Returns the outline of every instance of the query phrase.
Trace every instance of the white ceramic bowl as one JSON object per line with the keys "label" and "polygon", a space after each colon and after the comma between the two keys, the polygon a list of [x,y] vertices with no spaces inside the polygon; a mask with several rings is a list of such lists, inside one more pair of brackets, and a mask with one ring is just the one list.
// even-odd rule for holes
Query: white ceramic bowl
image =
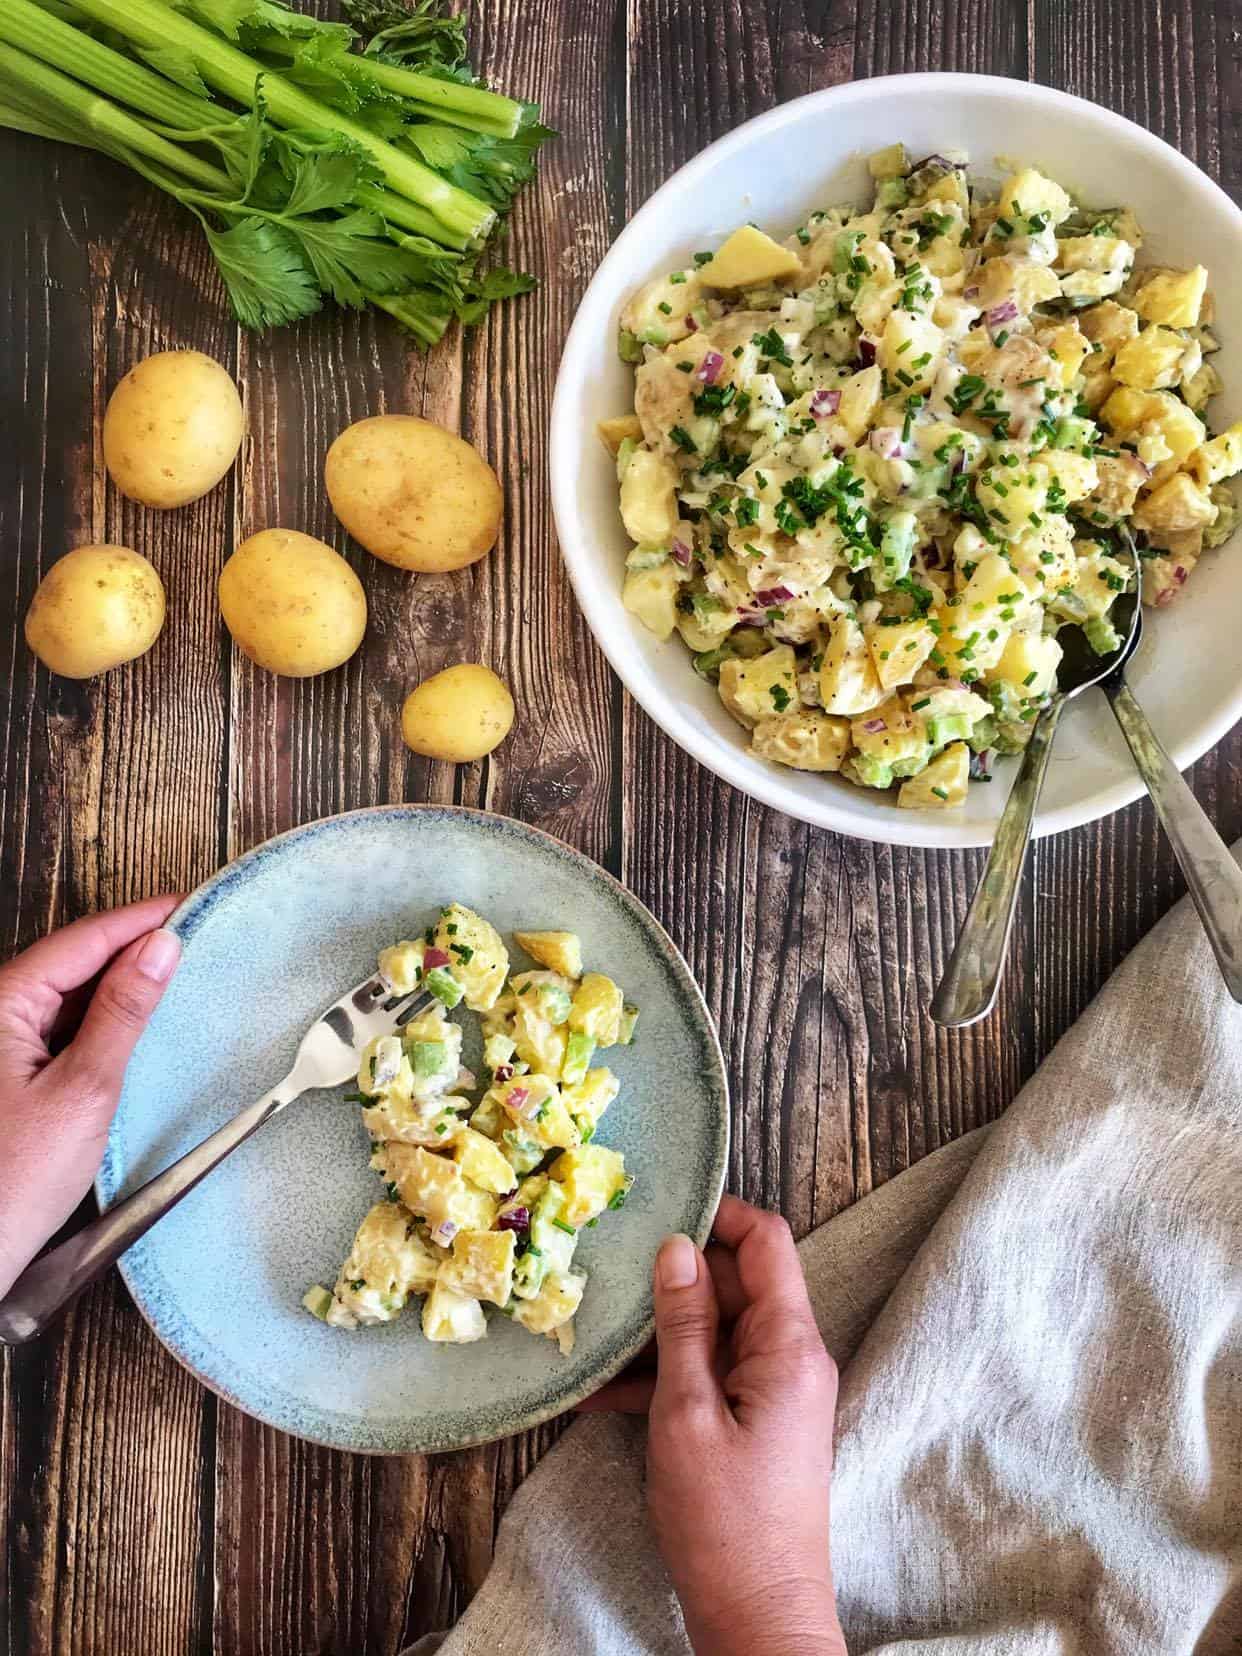
{"label": "white ceramic bowl", "polygon": [[[807,822],[869,840],[928,846],[974,846],[990,843],[1015,761],[1001,767],[992,786],[975,786],[961,809],[937,813],[900,810],[886,797],[836,779],[770,765],[748,752],[748,735],[728,716],[713,687],[699,679],[679,638],[660,644],[621,606],[622,561],[629,546],[619,519],[614,469],[595,432],[597,419],[632,409],[632,372],[615,355],[618,315],[631,290],[751,219],[784,236],[812,210],[848,200],[869,201],[866,155],[900,139],[915,157],[952,147],[969,153],[974,173],[998,180],[1010,159],[1036,164],[1093,206],[1130,205],[1147,233],[1140,262],[1208,267],[1223,348],[1215,360],[1227,387],[1210,408],[1214,429],[1242,416],[1242,211],[1195,166],[1160,140],[1116,114],[1049,88],[998,78],[949,73],[875,78],[810,95],[772,110],[717,142],[673,176],[638,212],[600,265],[575,318],[560,367],[551,423],[551,482],[561,546],[577,596],[595,635],[624,684],[658,725],[699,761],[749,795]],[[1242,716],[1242,595],[1236,543],[1205,556],[1176,606],[1149,617],[1148,637],[1132,669],[1132,683],[1179,767],[1190,765]],[[1043,836],[1088,822],[1128,804],[1143,791],[1102,697],[1091,692],[1072,706],[1061,727],[1035,832]]]}

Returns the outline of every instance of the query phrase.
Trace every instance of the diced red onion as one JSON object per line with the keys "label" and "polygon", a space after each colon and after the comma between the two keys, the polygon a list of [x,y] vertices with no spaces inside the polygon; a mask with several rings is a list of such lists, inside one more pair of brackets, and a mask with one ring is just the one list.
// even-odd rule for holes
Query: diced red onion
{"label": "diced red onion", "polygon": [[529,1229],[531,1217],[529,1208],[524,1207],[516,1207],[499,1215],[496,1222],[496,1229],[523,1232]]}
{"label": "diced red onion", "polygon": [[982,781],[991,781],[992,754],[990,749],[971,755],[969,767],[971,779]]}
{"label": "diced red onion", "polygon": [[695,376],[698,381],[708,384],[715,383],[724,364],[724,358],[722,354],[714,350],[710,350],[704,354]]}
{"label": "diced red onion", "polygon": [[967,686],[959,678],[952,678],[945,681],[944,682],[946,688],[957,690],[966,690]]}
{"label": "diced red onion", "polygon": [[920,171],[928,167],[935,167],[945,171],[955,172],[959,170],[961,164],[952,161],[938,153],[933,153],[917,164],[911,169],[912,173]]}
{"label": "diced red onion", "polygon": [[963,297],[967,299],[975,298],[979,295],[980,289],[978,285],[974,285],[963,289]]}
{"label": "diced red onion", "polygon": [[446,1219],[432,1229],[431,1234],[434,1241],[446,1247],[451,1243],[459,1228],[456,1222]]}
{"label": "diced red onion", "polygon": [[689,332],[693,333],[698,331],[698,325],[693,315],[687,315],[685,319],[686,325]]}
{"label": "diced red onion", "polygon": [[476,1082],[476,1076],[474,1072],[464,1066],[460,1066],[454,1083],[455,1089],[468,1089],[473,1088]]}
{"label": "diced red onion", "polygon": [[423,964],[425,969],[429,970],[439,967],[444,967],[450,965],[450,958],[448,954],[438,948],[429,946],[425,950],[423,957]]}
{"label": "diced red onion", "polygon": [[530,1098],[530,1092],[528,1088],[522,1087],[512,1087],[505,1097],[505,1105],[522,1113]]}
{"label": "diced red onion", "polygon": [[841,400],[841,391],[822,389],[814,392],[811,398],[809,406],[812,417],[818,419],[837,414]]}
{"label": "diced red onion", "polygon": [[756,602],[766,607],[795,599],[798,595],[796,591],[784,585],[777,585],[772,588],[756,591],[754,595]]}
{"label": "diced red onion", "polygon": [[685,543],[679,540],[675,540],[670,547],[670,555],[673,561],[683,568],[689,568],[693,557],[691,550]]}
{"label": "diced red onion", "polygon": [[985,311],[985,317],[989,327],[995,328],[1018,317],[1019,313],[1019,308],[1014,300],[1008,299]]}
{"label": "diced red onion", "polygon": [[1175,566],[1172,572],[1173,578],[1179,585],[1184,584],[1187,578],[1188,572],[1183,566]]}
{"label": "diced red onion", "polygon": [[905,450],[900,430],[894,427],[880,427],[871,431],[869,438],[871,448],[886,459],[900,458]]}
{"label": "diced red onion", "polygon": [[949,476],[954,477],[964,469],[966,462],[965,450],[959,447],[952,454],[949,467]]}
{"label": "diced red onion", "polygon": [[739,626],[763,628],[767,623],[767,617],[763,612],[749,609],[739,606],[737,610],[738,620],[736,624]]}
{"label": "diced red onion", "polygon": [[495,1066],[493,1073],[493,1080],[496,1082],[503,1082],[512,1078],[513,1074],[513,1065],[506,1063]]}
{"label": "diced red onion", "polygon": [[1177,588],[1171,586],[1162,590],[1158,595],[1156,599],[1157,605],[1162,606],[1167,605],[1175,597]]}
{"label": "diced red onion", "polygon": [[1138,467],[1140,467],[1145,477],[1150,478],[1152,474],[1152,468],[1145,463],[1139,455],[1135,454],[1130,457]]}
{"label": "diced red onion", "polygon": [[859,339],[859,360],[864,368],[873,365],[876,359],[877,348],[875,343],[864,336]]}
{"label": "diced red onion", "polygon": [[886,729],[886,722],[882,717],[865,721],[862,727],[865,732],[869,734],[878,734],[882,732]]}

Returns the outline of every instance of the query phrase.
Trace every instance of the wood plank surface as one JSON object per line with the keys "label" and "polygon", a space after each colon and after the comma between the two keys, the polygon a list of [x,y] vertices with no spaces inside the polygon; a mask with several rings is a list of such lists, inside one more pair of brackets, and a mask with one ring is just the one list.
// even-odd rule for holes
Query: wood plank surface
{"label": "wood plank surface", "polygon": [[[620,875],[664,922],[693,965],[723,1032],[736,1104],[730,1188],[786,1213],[800,1234],[952,1137],[995,1117],[1118,962],[1183,889],[1147,804],[1036,848],[1000,1013],[957,1037],[933,1029],[924,1010],[983,858],[867,845],[811,830],[756,805],[700,770],[623,696],[576,608],[559,562],[547,493],[546,429],[559,350],[578,299],[611,238],[660,182],[709,141],[779,101],[853,78],[937,67],[983,71],[1061,85],[1135,118],[1242,194],[1241,0],[717,0],[476,0],[471,17],[477,64],[509,92],[538,99],[560,134],[512,225],[513,259],[542,274],[541,291],[423,358],[383,318],[325,316],[266,339],[238,333],[197,232],[178,210],[102,159],[0,132],[0,359],[5,439],[0,445],[0,947],[6,954],[65,918],[162,888],[185,887],[272,833],[337,810],[398,799],[455,801],[509,813],[559,834]],[[0,1656],[170,1656],[215,1651],[257,1656],[386,1656],[457,1614],[486,1573],[498,1513],[559,1428],[456,1456],[372,1460],[321,1450],[272,1432],[206,1393],[165,1354],[113,1277],[83,1299],[55,1334],[0,1366]],[[420,412],[462,430],[506,479],[506,530],[495,556],[459,574],[410,580],[348,545],[321,490],[323,452],[350,420],[387,409]],[[251,427],[244,462],[228,485],[190,512],[158,516],[133,508],[103,484],[98,435],[106,394],[134,359],[170,344],[208,350],[239,375]],[[215,576],[237,538],[277,523],[323,536],[365,570],[372,625],[358,658],[320,681],[275,681],[236,656],[216,623]],[[153,557],[178,617],[149,657],[92,685],[49,679],[23,648],[20,622],[42,571],[72,543],[122,540]],[[521,715],[514,737],[487,762],[457,769],[414,758],[401,746],[395,713],[413,681],[457,659],[487,660],[512,684]],[[1229,837],[1242,833],[1242,732],[1194,767],[1196,792]]]}

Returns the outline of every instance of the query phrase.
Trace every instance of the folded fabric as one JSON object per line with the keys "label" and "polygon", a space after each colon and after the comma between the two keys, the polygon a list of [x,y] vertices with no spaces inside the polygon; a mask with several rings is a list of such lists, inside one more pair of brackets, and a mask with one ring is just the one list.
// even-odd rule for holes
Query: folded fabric
{"label": "folded fabric", "polygon": [[[937,1152],[807,1238],[801,1252],[822,1332],[843,1370],[834,1492],[833,1556],[842,1620],[851,1652],[946,1656],[1224,1656],[1242,1651],[1242,1010],[1229,1001],[1193,910],[1184,902],[1133,953],[997,1124]],[[438,1646],[441,1656],[686,1656],[685,1629],[643,1516],[641,1422],[593,1416],[574,1426],[525,1482],[501,1525],[493,1569],[460,1623]]]}

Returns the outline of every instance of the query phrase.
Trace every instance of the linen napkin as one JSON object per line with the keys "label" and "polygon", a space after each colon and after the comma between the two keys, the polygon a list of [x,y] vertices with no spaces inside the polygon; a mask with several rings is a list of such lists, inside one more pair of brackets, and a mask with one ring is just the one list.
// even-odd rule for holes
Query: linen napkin
{"label": "linen napkin", "polygon": [[[1242,1651],[1242,1010],[1227,997],[1194,910],[1185,901],[1136,949],[996,1125],[938,1151],[808,1237],[800,1249],[822,1333],[843,1369],[833,1492],[833,1559],[842,1621],[851,1653],[953,1656],[1235,1656]],[[500,1528],[493,1570],[456,1628],[415,1648],[445,1656],[687,1656],[685,1630],[642,1512],[644,1428],[640,1421],[588,1416],[566,1434],[519,1490]]]}

